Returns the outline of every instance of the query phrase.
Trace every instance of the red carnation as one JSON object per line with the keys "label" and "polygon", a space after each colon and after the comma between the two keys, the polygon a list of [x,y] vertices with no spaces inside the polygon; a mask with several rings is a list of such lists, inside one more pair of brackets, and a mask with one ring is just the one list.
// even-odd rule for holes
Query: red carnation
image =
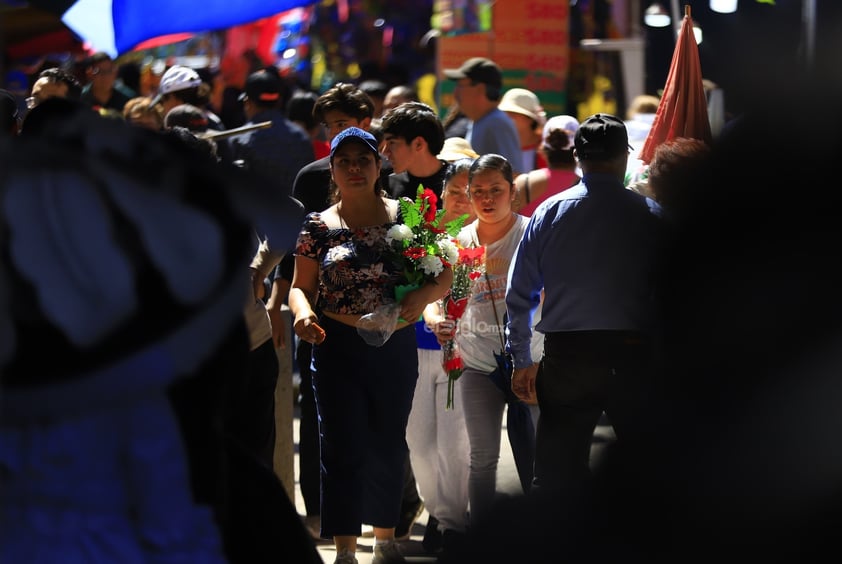
{"label": "red carnation", "polygon": [[481,260],[485,251],[485,246],[478,246],[476,247],[465,247],[459,248],[459,262],[465,264],[476,264]]}
{"label": "red carnation", "polygon": [[444,369],[449,373],[452,371],[460,371],[464,368],[462,358],[458,356],[446,360],[444,364]]}
{"label": "red carnation", "polygon": [[427,250],[423,247],[410,247],[403,251],[403,255],[408,258],[416,260],[422,258],[427,255]]}
{"label": "red carnation", "polygon": [[429,223],[435,220],[437,211],[436,209],[437,197],[435,193],[426,187],[421,195],[422,202],[426,202],[424,214],[424,220]]}

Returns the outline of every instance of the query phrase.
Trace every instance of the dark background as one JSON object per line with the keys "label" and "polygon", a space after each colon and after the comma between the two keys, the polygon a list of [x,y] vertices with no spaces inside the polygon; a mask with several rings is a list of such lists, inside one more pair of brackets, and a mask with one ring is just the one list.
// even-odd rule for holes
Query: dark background
{"label": "dark background", "polygon": [[[802,66],[807,65],[804,26],[802,19],[802,0],[776,0],[775,5],[761,4],[753,0],[740,0],[737,12],[733,14],[721,14],[711,11],[707,0],[680,1],[682,13],[684,4],[690,4],[693,18],[703,30],[703,42],[698,46],[703,77],[714,82],[724,90],[727,112],[738,115],[757,95],[763,95],[759,90],[771,80],[786,80],[786,76],[775,76],[779,69],[788,68],[790,63]],[[842,3],[837,0],[817,0],[814,68],[832,84],[839,83],[840,68],[836,61],[842,52]],[[648,93],[657,93],[665,84],[674,47],[673,27],[651,28],[640,23],[647,42],[646,55],[646,89]],[[651,2],[642,0],[641,11]],[[669,11],[669,0],[660,2]]]}

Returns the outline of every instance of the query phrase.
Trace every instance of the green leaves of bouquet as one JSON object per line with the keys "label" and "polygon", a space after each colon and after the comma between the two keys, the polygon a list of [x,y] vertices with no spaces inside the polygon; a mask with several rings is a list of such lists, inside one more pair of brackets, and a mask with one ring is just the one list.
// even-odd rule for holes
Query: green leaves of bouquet
{"label": "green leaves of bouquet", "polygon": [[416,199],[402,198],[399,203],[404,223],[395,225],[387,232],[386,240],[402,268],[407,284],[419,286],[428,280],[435,278],[446,267],[452,266],[458,259],[458,249],[450,239],[457,236],[469,215],[465,214],[440,226],[445,211],[437,209],[438,198],[432,190],[419,185],[417,192]]}

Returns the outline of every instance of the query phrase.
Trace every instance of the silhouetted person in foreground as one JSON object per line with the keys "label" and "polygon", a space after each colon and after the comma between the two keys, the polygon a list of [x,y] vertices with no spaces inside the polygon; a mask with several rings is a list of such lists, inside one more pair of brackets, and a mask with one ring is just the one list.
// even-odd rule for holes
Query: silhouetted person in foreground
{"label": "silhouetted person in foreground", "polygon": [[57,109],[56,117],[13,142],[0,139],[0,228],[0,387],[0,562],[233,562],[288,561],[321,562],[279,480],[231,436],[226,399],[238,390],[237,371],[249,350],[242,314],[243,298],[249,290],[246,264],[251,255],[251,225],[280,241],[294,238],[300,224],[300,209],[282,196],[273,199],[249,181],[198,156],[177,140],[109,119],[62,99],[47,99],[31,111],[30,119]]}

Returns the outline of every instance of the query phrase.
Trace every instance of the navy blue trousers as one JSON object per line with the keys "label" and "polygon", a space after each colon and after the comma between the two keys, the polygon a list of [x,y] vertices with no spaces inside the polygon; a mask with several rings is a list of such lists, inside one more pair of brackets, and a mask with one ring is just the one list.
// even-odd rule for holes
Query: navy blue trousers
{"label": "navy blue trousers", "polygon": [[360,536],[362,523],[384,528],[395,527],[399,519],[408,449],[404,438],[418,373],[415,331],[412,326],[399,330],[380,348],[371,347],[360,338],[355,328],[323,316],[320,322],[326,333],[325,342],[313,347],[312,378],[319,418],[321,457],[321,535],[327,538],[340,535]]}
{"label": "navy blue trousers", "polygon": [[545,495],[579,495],[590,487],[590,453],[594,430],[603,412],[608,416],[619,441],[631,445],[640,444],[640,438],[647,428],[645,414],[650,398],[654,366],[653,347],[641,334],[618,331],[550,332],[545,335],[545,348],[542,370],[536,382],[540,413],[536,436],[533,491]]}

